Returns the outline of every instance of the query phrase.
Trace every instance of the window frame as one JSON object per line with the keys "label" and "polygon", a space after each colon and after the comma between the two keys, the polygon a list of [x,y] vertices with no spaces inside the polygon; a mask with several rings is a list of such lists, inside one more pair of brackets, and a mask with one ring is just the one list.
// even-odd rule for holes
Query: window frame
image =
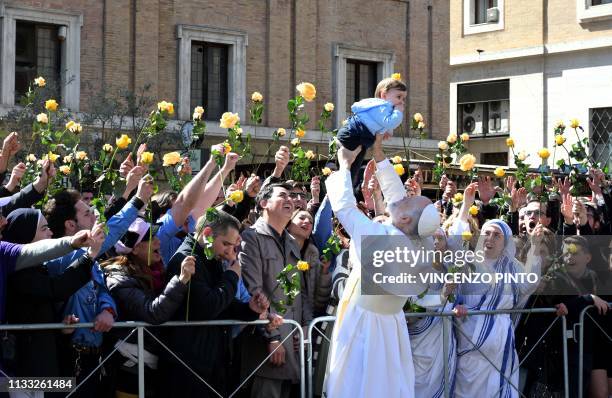
{"label": "window frame", "polygon": [[599,21],[608,19],[612,19],[612,3],[596,5],[592,5],[592,0],[576,0],[576,11],[577,19],[578,23],[586,23],[595,21]]}
{"label": "window frame", "polygon": [[[368,97],[373,96],[377,83],[378,83],[377,78],[378,62],[360,60],[356,59],[346,59],[348,70],[348,64],[352,64],[355,65],[356,69],[354,77],[354,85],[357,95],[360,91],[360,84],[361,84],[359,75],[361,67],[365,66],[370,67],[375,67],[373,75],[374,79],[373,90],[368,90]],[[354,102],[359,100],[363,98],[353,98],[352,101]],[[350,104],[346,103],[345,110],[349,109]],[[349,77],[347,73],[347,78]],[[356,96],[359,97],[359,95]]]}
{"label": "window frame", "polygon": [[463,0],[463,32],[464,36],[495,31],[504,30],[505,28],[505,17],[504,19],[505,11],[505,0],[497,0],[497,7],[499,11],[499,18],[498,22],[492,23],[482,23],[476,24],[475,22],[476,0]]}
{"label": "window frame", "polygon": [[[191,41],[223,44],[228,46],[228,111],[238,113],[241,119],[245,120],[246,110],[246,48],[248,44],[248,36],[245,31],[202,25],[190,25],[178,24],[177,29],[177,36],[179,40],[178,69],[177,112],[179,120],[190,120],[192,115],[191,102]],[[206,107],[206,103],[201,105]]]}
{"label": "window frame", "polygon": [[11,106],[15,106],[15,80],[16,24],[17,20],[50,25],[62,26],[66,28],[66,37],[61,47],[61,58],[62,70],[60,70],[60,86],[62,102],[62,106],[74,111],[79,111],[80,105],[80,59],[81,29],[83,22],[83,17],[81,13],[72,13],[61,10],[47,9],[39,9],[0,4],[0,9],[2,40],[0,55],[2,62],[0,81],[0,104]]}
{"label": "window frame", "polygon": [[349,59],[368,62],[373,62],[377,64],[376,78],[377,82],[386,76],[390,77],[394,73],[395,53],[391,50],[379,49],[379,50],[339,43],[334,43],[332,48],[333,64],[333,87],[335,107],[336,110],[335,114],[334,127],[342,126],[342,121],[346,119],[347,115],[346,110],[347,106],[346,101],[346,77],[347,61]]}

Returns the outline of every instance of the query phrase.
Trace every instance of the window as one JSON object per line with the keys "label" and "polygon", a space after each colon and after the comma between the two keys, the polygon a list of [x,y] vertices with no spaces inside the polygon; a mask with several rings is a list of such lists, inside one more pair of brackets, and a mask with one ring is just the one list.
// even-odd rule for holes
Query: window
{"label": "window", "polygon": [[18,21],[16,27],[15,62],[15,102],[28,91],[28,87],[35,78],[43,75],[51,88],[59,88],[60,79],[61,57],[61,46],[58,36],[58,26],[37,24],[26,22]]}
{"label": "window", "polygon": [[481,159],[480,163],[482,164],[491,165],[504,166],[508,165],[508,152],[494,152],[492,153],[481,153]]}
{"label": "window", "polygon": [[590,153],[595,161],[600,163],[601,167],[608,167],[608,170],[612,170],[612,141],[611,137],[612,133],[612,107],[606,108],[596,108],[590,110]]}
{"label": "window", "polygon": [[463,0],[463,31],[464,35],[476,34],[504,29],[504,0]]}
{"label": "window", "polygon": [[577,0],[576,11],[578,23],[587,23],[589,22],[603,20],[612,18],[612,0]]}
{"label": "window", "polygon": [[178,78],[178,117],[182,120],[191,120],[193,106],[202,105],[205,109],[205,117],[210,120],[218,120],[223,112],[229,111],[238,113],[241,119],[245,119],[246,103],[246,48],[248,44],[246,32],[238,30],[198,25],[178,25],[179,51]]}
{"label": "window", "polygon": [[346,71],[346,111],[348,115],[351,111],[351,105],[355,102],[365,98],[373,97],[377,83],[377,63],[373,62],[368,62],[350,59],[352,60],[347,60]]}
{"label": "window", "polygon": [[57,88],[58,96],[62,101],[62,105],[73,111],[79,111],[80,95],[80,46],[82,15],[61,10],[47,9],[21,8],[11,5],[3,5],[0,9],[0,18],[2,18],[1,33],[0,58],[2,62],[0,81],[0,102],[5,105],[14,105],[16,99],[26,91],[33,78],[43,76],[47,81],[51,88]]}
{"label": "window", "polygon": [[192,42],[191,61],[191,109],[200,105],[204,106],[206,110],[205,115],[206,119],[211,120],[219,120],[222,114],[228,110],[228,86],[227,82],[228,66],[228,46],[213,43],[199,42]]}
{"label": "window", "polygon": [[474,13],[472,19],[472,24],[482,24],[488,22],[487,17],[487,11],[492,8],[497,7],[497,0],[475,0],[474,9]]}
{"label": "window", "polygon": [[341,126],[350,111],[351,103],[364,98],[373,97],[376,85],[383,77],[390,76],[395,72],[394,67],[395,56],[393,51],[382,49],[372,49],[356,46],[337,43],[332,46],[333,62],[333,81],[334,101],[338,112],[334,112],[335,118],[335,126]]}
{"label": "window", "polygon": [[509,112],[510,108],[509,93],[509,80],[500,80],[457,85],[457,131],[467,133],[474,136],[506,135],[509,134]]}

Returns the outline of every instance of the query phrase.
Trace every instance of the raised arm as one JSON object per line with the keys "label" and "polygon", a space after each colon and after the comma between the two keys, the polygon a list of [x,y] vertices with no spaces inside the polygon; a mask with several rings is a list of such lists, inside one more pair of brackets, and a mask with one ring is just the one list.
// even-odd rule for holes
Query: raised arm
{"label": "raised arm", "polygon": [[211,207],[216,199],[225,179],[235,167],[239,159],[238,155],[234,153],[228,153],[225,158],[225,162],[223,166],[206,185],[202,194],[200,194],[195,207],[192,212],[193,217],[197,220],[200,217],[205,214],[206,210]]}
{"label": "raised arm", "polygon": [[179,194],[172,208],[172,213],[176,226],[179,227],[183,225],[189,214],[195,208],[199,208],[206,194],[201,192],[202,187],[206,184],[215,166],[212,156],[211,157],[202,169],[183,189]]}
{"label": "raised arm", "polygon": [[377,134],[373,149],[373,155],[376,162],[377,171],[376,174],[384,199],[388,203],[392,203],[400,200],[406,196],[405,189],[398,174],[395,171],[391,164],[385,156],[382,147],[383,135]]}

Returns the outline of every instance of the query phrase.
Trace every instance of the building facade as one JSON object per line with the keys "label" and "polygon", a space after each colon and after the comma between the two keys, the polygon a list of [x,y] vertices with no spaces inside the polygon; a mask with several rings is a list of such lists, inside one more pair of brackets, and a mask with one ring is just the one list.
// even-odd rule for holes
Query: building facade
{"label": "building facade", "polygon": [[[316,121],[326,101],[335,103],[333,127],[341,125],[353,101],[372,95],[377,81],[397,71],[409,86],[406,119],[415,112],[421,112],[426,118],[428,139],[411,141],[411,146],[432,152],[438,138],[448,134],[448,65],[449,5],[447,0],[379,0],[374,7],[370,0],[120,0],[6,0],[1,4],[2,34],[0,100],[3,107],[11,107],[33,78],[40,75],[61,83],[61,103],[71,110],[87,112],[90,97],[120,88],[136,92],[146,86],[153,97],[175,103],[177,123],[190,119],[193,107],[203,105],[210,135],[222,136],[225,132],[218,127],[219,116],[226,111],[237,112],[247,125],[250,94],[258,90],[264,97],[263,126],[254,131],[246,126],[264,149],[276,128],[288,127],[287,100],[296,95],[295,86],[302,81],[312,81],[317,87],[317,100],[305,108],[310,117],[309,131],[303,143],[327,147],[327,137],[316,131]],[[405,142],[397,135],[388,144],[391,149],[402,149]]]}
{"label": "building facade", "polygon": [[[580,137],[589,136],[591,153],[596,160],[611,167],[612,97],[612,0],[451,0],[450,55],[451,74],[450,81],[450,127],[452,131],[468,132],[473,136],[469,148],[481,163],[508,164],[513,162],[504,141],[509,136],[515,140],[517,150],[533,154],[541,147],[554,148],[554,125],[561,119],[569,126],[569,119],[578,118],[585,131]],[[573,132],[567,136],[569,145],[577,140]]]}

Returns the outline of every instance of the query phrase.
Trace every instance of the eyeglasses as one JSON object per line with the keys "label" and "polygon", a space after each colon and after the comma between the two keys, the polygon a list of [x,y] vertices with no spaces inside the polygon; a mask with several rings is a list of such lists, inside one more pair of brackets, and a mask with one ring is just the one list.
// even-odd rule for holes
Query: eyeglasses
{"label": "eyeglasses", "polygon": [[530,217],[533,215],[537,217],[538,217],[542,214],[540,210],[526,210],[525,212],[525,216]]}

